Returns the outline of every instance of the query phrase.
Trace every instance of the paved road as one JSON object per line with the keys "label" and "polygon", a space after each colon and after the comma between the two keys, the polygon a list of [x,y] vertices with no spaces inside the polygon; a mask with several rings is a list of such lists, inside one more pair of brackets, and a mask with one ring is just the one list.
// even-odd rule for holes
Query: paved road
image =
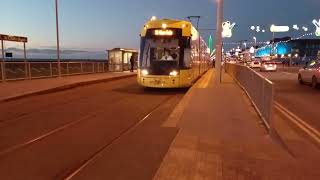
{"label": "paved road", "polygon": [[121,179],[131,179],[148,180],[152,178],[177,132],[177,128],[165,128],[159,127],[183,96],[186,90],[156,90],[144,89],[137,85],[134,77],[121,80],[93,85],[56,93],[31,97],[15,101],[0,104],[0,179],[30,179],[34,180],[53,179],[110,179],[114,180]]}
{"label": "paved road", "polygon": [[275,83],[276,87],[276,93],[275,100],[292,112],[306,122],[320,131],[320,115],[319,111],[320,103],[320,89],[316,90],[307,85],[300,85],[297,80],[297,74],[293,73],[281,72],[263,72],[265,73],[260,73]]}

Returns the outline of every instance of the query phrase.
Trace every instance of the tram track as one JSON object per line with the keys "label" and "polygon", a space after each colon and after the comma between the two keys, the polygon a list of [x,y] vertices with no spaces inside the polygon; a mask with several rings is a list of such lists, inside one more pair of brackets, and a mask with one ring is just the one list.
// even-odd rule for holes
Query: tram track
{"label": "tram track", "polygon": [[[131,78],[130,80],[120,81],[113,84],[95,85],[88,89],[79,88],[71,91],[55,95],[36,96],[14,102],[16,104],[24,103],[30,106],[16,112],[17,114],[38,107],[40,111],[26,116],[22,119],[16,120],[2,124],[6,126],[0,128],[0,177],[7,179],[65,179],[72,175],[77,177],[87,173],[89,169],[93,167],[104,158],[109,156],[116,157],[112,153],[122,153],[121,148],[114,152],[114,148],[119,148],[119,142],[122,147],[132,143],[127,141],[129,138],[136,137],[137,144],[141,147],[146,146],[151,148],[160,144],[153,144],[153,139],[164,144],[156,148],[156,155],[161,157],[166,150],[166,146],[171,142],[171,138],[175,135],[175,130],[159,129],[163,120],[167,118],[168,114],[185,93],[185,91],[170,89],[145,89],[137,85]],[[78,98],[71,104],[64,104],[53,106],[46,112],[42,112],[41,106],[46,106],[46,102],[50,103],[55,102],[57,97],[63,97],[70,94],[74,97],[70,99]],[[149,172],[133,172],[142,176],[151,172],[153,168],[157,166],[158,161],[151,158],[147,158],[142,162],[151,164]],[[79,99],[77,96],[83,97],[91,91],[95,93],[89,98]],[[151,150],[144,155],[148,154],[153,158],[155,151]],[[6,108],[13,106],[11,103],[1,105]],[[130,166],[131,159],[127,159],[125,165]],[[154,137],[147,134],[157,133]],[[149,136],[148,139],[143,138],[145,135]],[[140,134],[139,139],[135,135]],[[134,152],[129,152],[125,155],[131,154]],[[61,98],[56,100],[61,102]],[[12,115],[6,117],[15,116],[13,113]],[[118,156],[121,160],[122,155]],[[131,170],[127,168],[126,172]]]}
{"label": "tram track", "polygon": [[[82,118],[75,121],[70,122],[63,125],[46,133],[31,139],[25,142],[15,145],[4,150],[0,151],[0,158],[13,152],[26,147],[43,140],[49,137],[74,126],[75,126],[80,123],[96,116],[102,111],[100,110],[95,112],[94,112]],[[161,102],[155,107],[146,115],[140,120],[136,123],[130,126],[120,133],[120,135],[116,137],[110,142],[105,145],[96,152],[92,157],[85,161],[85,163],[81,166],[80,167],[84,168],[87,164],[91,162],[91,159],[96,158],[96,155],[103,151],[105,149],[112,145],[112,144],[123,136],[131,132],[143,122],[155,111],[163,104],[177,96],[170,96]]]}
{"label": "tram track", "polygon": [[95,116],[97,114],[95,113],[88,115],[83,118],[80,119],[75,121],[70,122],[66,124],[48,132],[37,137],[20,144],[18,144],[16,145],[1,151],[0,152],[0,160],[1,158],[1,157],[6,155],[17,150],[28,146],[32,144],[42,140],[48,137],[66,129],[76,125],[79,123],[89,119]]}
{"label": "tram track", "polygon": [[62,179],[66,180],[70,180],[72,179],[78,174],[82,171],[93,162],[98,159],[102,152],[106,149],[110,147],[118,141],[123,137],[125,136],[136,129],[141,124],[146,120],[147,120],[150,115],[151,115],[164,104],[172,99],[176,97],[176,95],[168,97],[166,99],[161,102],[156,106],[148,113],[141,119],[135,123],[131,125],[122,131],[120,134],[110,141],[97,150],[93,155],[86,160],[79,166],[73,170],[72,171],[72,172]]}

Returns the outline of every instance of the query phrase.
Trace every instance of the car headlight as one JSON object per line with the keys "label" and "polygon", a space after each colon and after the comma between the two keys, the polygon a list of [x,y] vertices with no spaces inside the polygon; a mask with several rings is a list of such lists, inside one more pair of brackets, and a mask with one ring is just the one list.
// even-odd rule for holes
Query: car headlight
{"label": "car headlight", "polygon": [[172,71],[172,73],[171,71],[169,75],[172,76],[177,76],[178,74],[178,72],[176,71]]}
{"label": "car headlight", "polygon": [[145,70],[145,69],[141,71],[142,75],[148,75],[149,74],[148,70]]}

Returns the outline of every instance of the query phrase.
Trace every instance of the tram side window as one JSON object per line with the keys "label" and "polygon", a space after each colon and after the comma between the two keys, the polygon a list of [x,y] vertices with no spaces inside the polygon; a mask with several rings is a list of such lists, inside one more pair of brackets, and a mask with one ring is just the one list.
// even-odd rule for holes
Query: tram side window
{"label": "tram side window", "polygon": [[187,38],[182,40],[184,48],[185,46],[183,54],[184,60],[184,61],[183,65],[188,68],[190,68],[192,65],[192,59],[191,57],[192,53],[191,38],[191,37]]}
{"label": "tram side window", "polygon": [[191,67],[192,63],[191,58],[191,50],[192,49],[188,48],[184,50],[184,66],[188,68]]}

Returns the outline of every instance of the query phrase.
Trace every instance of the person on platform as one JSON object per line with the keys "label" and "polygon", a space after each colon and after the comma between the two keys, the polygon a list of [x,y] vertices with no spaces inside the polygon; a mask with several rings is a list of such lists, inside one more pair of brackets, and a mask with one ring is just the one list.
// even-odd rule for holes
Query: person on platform
{"label": "person on platform", "polygon": [[133,72],[134,71],[134,67],[135,61],[134,62],[134,57],[133,54],[130,58],[130,63],[131,67],[130,72]]}

